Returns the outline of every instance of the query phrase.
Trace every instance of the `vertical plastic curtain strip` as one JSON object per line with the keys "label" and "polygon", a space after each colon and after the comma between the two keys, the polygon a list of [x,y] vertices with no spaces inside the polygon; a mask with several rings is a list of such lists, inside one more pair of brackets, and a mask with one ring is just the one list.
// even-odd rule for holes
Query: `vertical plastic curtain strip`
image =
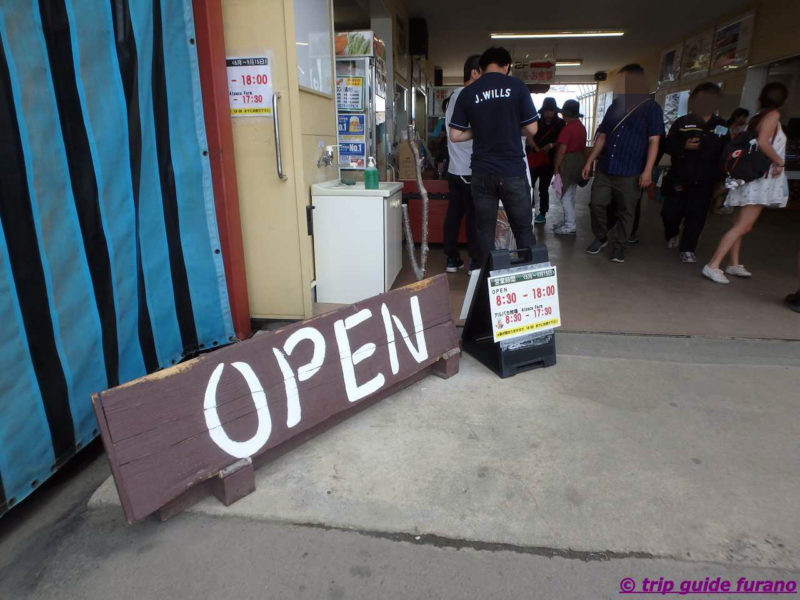
{"label": "vertical plastic curtain strip", "polygon": [[98,434],[89,395],[175,363],[189,354],[235,340],[215,216],[190,0],[2,0],[0,8],[0,320],[0,515],[20,501]]}

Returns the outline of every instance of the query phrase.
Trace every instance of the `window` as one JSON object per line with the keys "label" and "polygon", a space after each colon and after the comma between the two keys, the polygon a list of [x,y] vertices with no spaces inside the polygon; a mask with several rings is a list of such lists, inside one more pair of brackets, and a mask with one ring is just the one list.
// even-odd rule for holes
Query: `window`
{"label": "window", "polygon": [[328,95],[332,95],[332,33],[330,0],[294,0],[295,16],[295,38],[297,59],[298,81],[301,88],[305,88]]}

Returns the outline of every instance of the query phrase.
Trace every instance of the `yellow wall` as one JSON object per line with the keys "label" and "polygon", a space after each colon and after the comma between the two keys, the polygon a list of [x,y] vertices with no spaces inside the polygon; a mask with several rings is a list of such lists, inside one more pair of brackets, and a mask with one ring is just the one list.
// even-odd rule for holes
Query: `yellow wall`
{"label": "yellow wall", "polygon": [[336,145],[335,98],[300,89],[297,77],[294,11],[293,0],[223,0],[223,16],[227,56],[259,55],[267,51],[272,59],[273,89],[279,94],[281,151],[286,180],[277,179],[273,119],[266,117],[233,119],[234,147],[251,315],[257,318],[302,318],[312,316],[311,283],[314,275],[312,239],[307,233],[306,208],[310,200],[310,185],[315,182],[337,178],[337,167],[317,168],[317,161],[322,152],[320,145]]}
{"label": "yellow wall", "polygon": [[[317,167],[317,162],[323,150],[320,146],[335,146],[337,142],[336,115],[335,97],[329,97],[300,88],[300,119],[304,172],[304,183],[306,188],[310,190],[310,184],[338,178],[337,166]],[[335,152],[334,161],[338,160],[338,156]]]}

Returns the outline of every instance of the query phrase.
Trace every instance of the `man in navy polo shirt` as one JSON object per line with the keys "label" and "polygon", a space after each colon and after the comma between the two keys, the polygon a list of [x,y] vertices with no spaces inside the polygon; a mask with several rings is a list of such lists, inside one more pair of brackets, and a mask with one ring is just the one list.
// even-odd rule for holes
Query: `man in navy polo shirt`
{"label": "man in navy polo shirt", "polygon": [[521,136],[536,135],[538,116],[526,85],[520,80],[509,76],[511,57],[506,48],[492,47],[485,51],[480,57],[481,77],[461,91],[457,99],[450,122],[450,139],[453,143],[473,139],[471,164],[472,174],[471,184],[482,263],[493,248],[499,199],[502,199],[518,248],[532,247],[535,243],[532,222],[531,191],[527,177],[527,167]]}
{"label": "man in navy polo shirt", "polygon": [[[592,188],[590,206],[592,227],[595,239],[585,251],[590,254],[598,254],[611,240],[612,244],[611,261],[624,263],[624,248],[632,233],[637,207],[643,189],[651,185],[653,168],[658,156],[660,141],[665,132],[662,108],[649,96],[643,68],[637,64],[628,64],[621,69],[615,82],[615,97],[598,128],[594,146],[583,168],[583,179],[589,179],[594,161],[599,158]],[[608,215],[609,206],[616,217],[616,225],[609,230]]]}

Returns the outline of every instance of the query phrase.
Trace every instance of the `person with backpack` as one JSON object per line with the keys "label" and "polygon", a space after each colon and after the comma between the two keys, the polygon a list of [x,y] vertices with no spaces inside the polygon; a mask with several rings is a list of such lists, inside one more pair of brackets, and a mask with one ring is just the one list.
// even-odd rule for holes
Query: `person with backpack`
{"label": "person with backpack", "polygon": [[[637,207],[643,191],[651,185],[653,172],[659,153],[660,142],[664,132],[663,110],[649,95],[643,68],[637,64],[629,64],[621,68],[615,80],[615,97],[598,128],[594,146],[583,168],[582,177],[589,180],[594,161],[599,160],[592,187],[590,205],[592,228],[596,239],[585,249],[588,254],[597,255],[610,241],[612,245],[611,261],[623,264],[625,247],[633,233]],[[609,226],[609,209],[613,211],[615,226]]]}
{"label": "person with backpack", "polygon": [[[737,208],[733,227],[724,234],[710,260],[702,269],[702,274],[715,283],[729,284],[726,274],[749,279],[752,275],[740,261],[741,240],[752,228],[765,207],[784,208],[789,200],[788,183],[784,169],[787,138],[781,127],[779,110],[788,100],[788,88],[780,82],[772,82],[764,86],[759,95],[759,111],[751,120],[746,134],[741,135],[729,145],[732,151],[726,151],[725,166],[729,176],[728,183],[735,184],[746,176],[749,180],[729,190],[725,205]],[[720,264],[730,252],[730,262],[723,273]],[[751,150],[743,149],[742,144],[750,146]]]}
{"label": "person with backpack", "polygon": [[539,198],[539,208],[533,223],[541,225],[546,223],[546,215],[549,209],[549,189],[554,173],[554,160],[557,147],[557,141],[560,133],[565,124],[564,120],[557,115],[560,111],[555,98],[546,96],[539,111],[540,121],[536,135],[528,137],[528,147],[527,158],[531,176],[531,186],[535,187],[538,180]]}
{"label": "person with backpack", "polygon": [[689,97],[689,113],[677,119],[671,127],[665,142],[665,152],[671,156],[671,166],[662,184],[664,199],[661,214],[668,248],[678,248],[681,261],[685,263],[696,263],[695,251],[712,201],[715,185],[721,178],[720,165],[724,150],[730,139],[727,123],[715,114],[721,97],[721,88],[711,81],[695,86]]}
{"label": "person with backpack", "polygon": [[[727,125],[729,129],[729,135],[731,139],[734,139],[740,134],[746,131],[750,113],[748,110],[742,107],[738,107],[732,112],[730,117],[727,121]],[[722,215],[733,214],[734,208],[724,206],[724,202],[727,192],[721,181],[714,193],[715,200],[714,213]]]}

